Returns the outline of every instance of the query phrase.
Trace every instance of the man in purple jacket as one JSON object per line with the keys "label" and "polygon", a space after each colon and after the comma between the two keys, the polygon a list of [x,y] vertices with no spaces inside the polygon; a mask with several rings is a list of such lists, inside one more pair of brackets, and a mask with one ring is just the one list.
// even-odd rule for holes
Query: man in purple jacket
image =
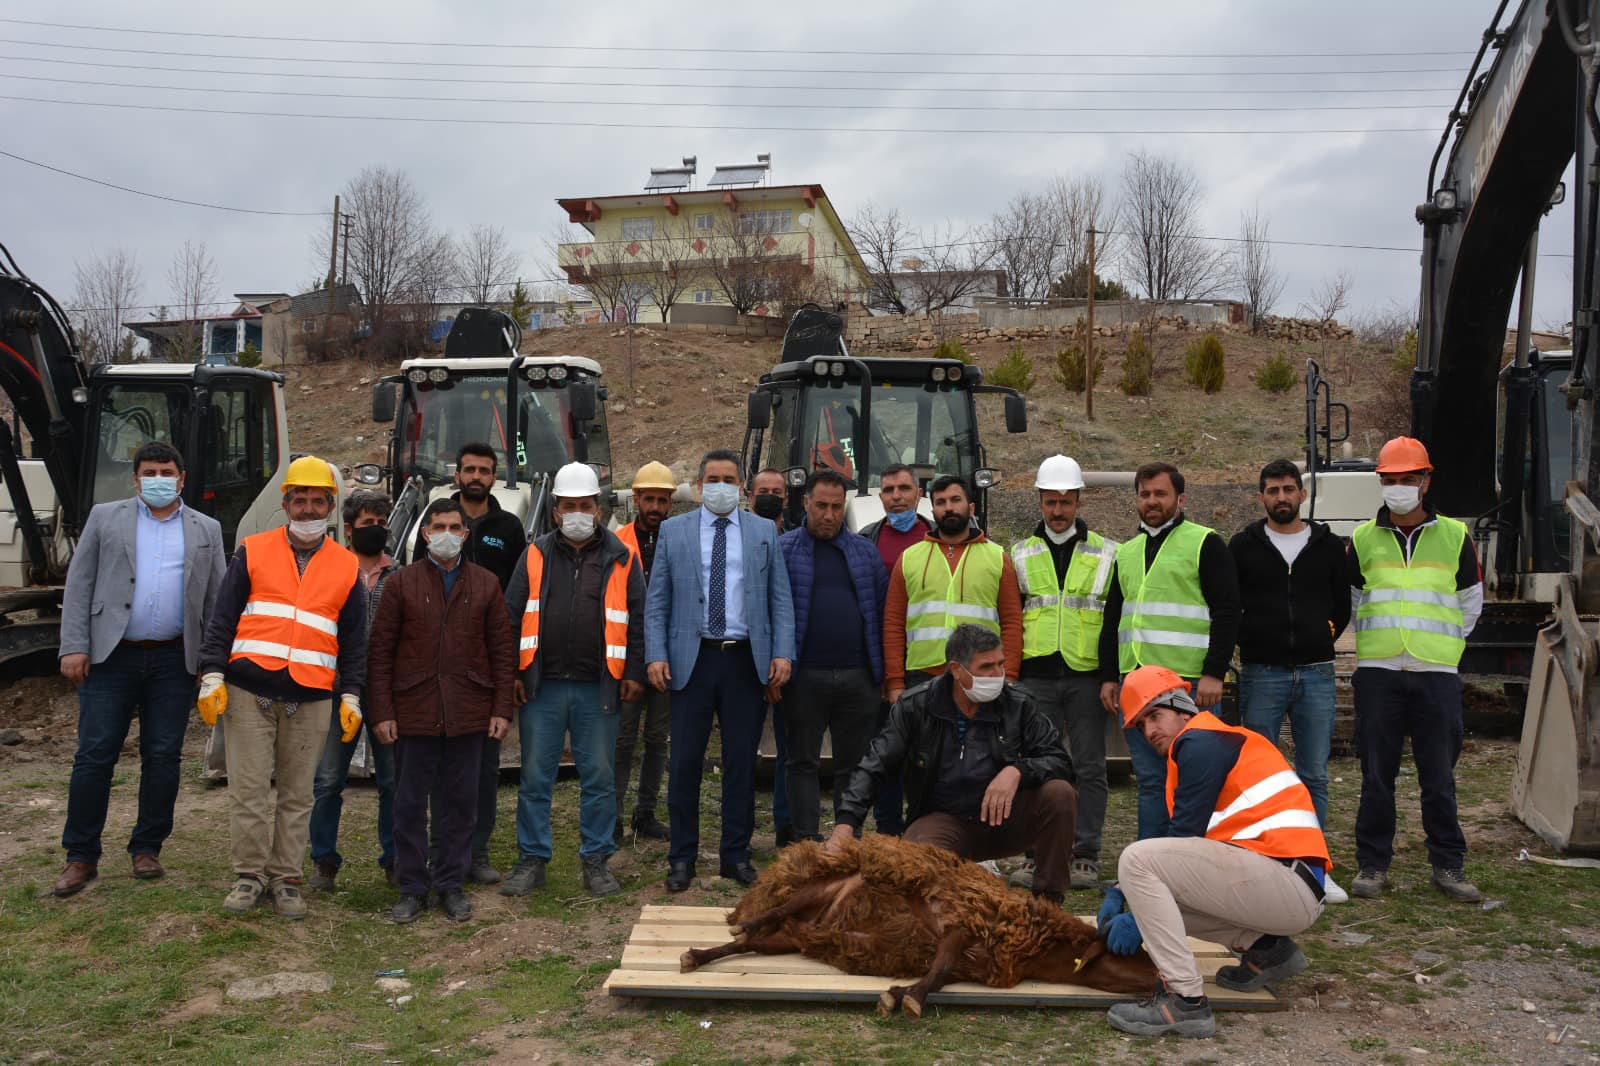
{"label": "man in purple jacket", "polygon": [[788,761],[787,780],[789,807],[796,839],[820,839],[819,764],[824,731],[831,735],[834,780],[845,782],[868,748],[876,729],[883,672],[882,612],[887,590],[887,575],[877,548],[863,537],[843,528],[848,482],[830,469],[813,472],[805,488],[803,525],[779,537],[792,591],[798,656],[796,668],[783,696]]}

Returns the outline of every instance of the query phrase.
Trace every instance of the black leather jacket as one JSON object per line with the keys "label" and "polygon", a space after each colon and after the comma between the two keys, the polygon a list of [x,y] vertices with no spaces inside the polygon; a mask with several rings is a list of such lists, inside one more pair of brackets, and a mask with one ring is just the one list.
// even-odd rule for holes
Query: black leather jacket
{"label": "black leather jacket", "polygon": [[[839,803],[838,822],[858,829],[882,787],[892,776],[904,774],[908,824],[924,813],[931,777],[940,766],[940,750],[950,726],[934,710],[939,701],[950,700],[948,674],[905,691],[892,707],[884,727],[873,740],[868,751],[844,787]],[[1004,764],[1017,767],[1021,774],[1019,788],[1032,789],[1052,779],[1075,780],[1069,756],[1059,732],[1035,706],[1031,696],[1008,682],[997,701],[1002,717],[1000,740]]]}

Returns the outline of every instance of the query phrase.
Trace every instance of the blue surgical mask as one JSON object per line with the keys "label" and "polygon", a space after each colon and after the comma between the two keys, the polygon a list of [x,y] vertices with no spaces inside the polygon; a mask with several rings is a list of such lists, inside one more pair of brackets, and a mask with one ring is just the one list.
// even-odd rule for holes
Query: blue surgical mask
{"label": "blue surgical mask", "polygon": [[886,514],[886,520],[895,531],[903,534],[909,532],[917,522],[918,514],[913,508],[902,512]]}
{"label": "blue surgical mask", "polygon": [[139,478],[140,497],[151,509],[160,509],[173,503],[179,496],[178,478],[166,476],[146,475]]}
{"label": "blue surgical mask", "polygon": [[737,485],[723,482],[702,485],[702,501],[707,509],[720,516],[729,514],[737,507],[739,500],[739,490]]}

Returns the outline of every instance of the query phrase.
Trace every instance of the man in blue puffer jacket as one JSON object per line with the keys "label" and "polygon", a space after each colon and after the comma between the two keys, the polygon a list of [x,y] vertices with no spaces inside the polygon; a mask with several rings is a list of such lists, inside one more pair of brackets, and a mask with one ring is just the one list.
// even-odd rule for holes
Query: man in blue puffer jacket
{"label": "man in blue puffer jacket", "polygon": [[872,542],[843,528],[848,482],[832,470],[818,470],[807,481],[804,500],[805,522],[779,539],[790,579],[799,652],[795,672],[783,695],[788,764],[786,781],[794,835],[800,839],[820,839],[819,764],[824,731],[831,735],[834,779],[843,782],[865,753],[875,732],[883,676],[882,615],[888,581],[881,557]]}

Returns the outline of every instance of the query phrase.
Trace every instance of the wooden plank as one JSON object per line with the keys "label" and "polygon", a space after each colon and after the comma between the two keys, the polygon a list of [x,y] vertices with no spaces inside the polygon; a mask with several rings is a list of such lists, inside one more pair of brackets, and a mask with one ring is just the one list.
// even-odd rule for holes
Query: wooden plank
{"label": "wooden plank", "polygon": [[[641,922],[634,927],[629,943],[651,946],[710,947],[721,945],[732,939],[731,931],[724,925],[682,924],[675,922]],[[1189,938],[1189,947],[1196,957],[1231,957],[1232,953],[1222,946],[1214,943]]]}
{"label": "wooden plank", "polygon": [[[672,974],[659,971],[617,969],[610,974],[603,986],[613,996],[680,998],[743,999],[763,1001],[787,1001],[876,1002],[883,989],[896,982],[886,978],[839,975],[719,973]],[[929,998],[931,1004],[987,1006],[1101,1007],[1131,998],[1077,987],[1028,981],[1008,990],[967,983],[952,984]],[[1283,1007],[1269,992],[1240,993],[1208,988],[1213,1008],[1233,1010],[1274,1010]]]}
{"label": "wooden plank", "polygon": [[[821,961],[792,953],[781,955],[745,954],[727,957],[702,966],[696,972],[837,975],[844,976],[843,972]],[[682,949],[676,946],[646,945],[631,941],[624,950],[620,963],[621,970],[679,972]],[[1231,957],[1197,957],[1197,966],[1203,978],[1211,979],[1219,968],[1234,962]]]}

